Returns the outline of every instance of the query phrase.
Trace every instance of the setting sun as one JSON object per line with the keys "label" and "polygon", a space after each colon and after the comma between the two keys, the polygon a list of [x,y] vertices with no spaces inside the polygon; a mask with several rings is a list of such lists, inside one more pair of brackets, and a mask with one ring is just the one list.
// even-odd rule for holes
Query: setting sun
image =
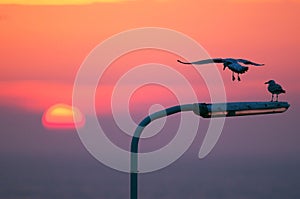
{"label": "setting sun", "polygon": [[78,109],[68,105],[64,104],[55,104],[46,110],[44,113],[42,120],[43,125],[48,128],[54,128],[58,129],[63,128],[75,128],[75,126],[80,127],[84,125],[84,121],[85,121],[84,117],[80,111]]}

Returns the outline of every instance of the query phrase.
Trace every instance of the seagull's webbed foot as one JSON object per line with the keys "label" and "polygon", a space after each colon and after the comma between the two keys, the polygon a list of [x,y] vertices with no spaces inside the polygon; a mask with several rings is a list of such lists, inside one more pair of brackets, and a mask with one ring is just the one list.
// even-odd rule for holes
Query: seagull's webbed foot
{"label": "seagull's webbed foot", "polygon": [[233,72],[232,77],[232,81],[235,81],[235,77]]}
{"label": "seagull's webbed foot", "polygon": [[238,76],[238,81],[241,81],[239,74]]}

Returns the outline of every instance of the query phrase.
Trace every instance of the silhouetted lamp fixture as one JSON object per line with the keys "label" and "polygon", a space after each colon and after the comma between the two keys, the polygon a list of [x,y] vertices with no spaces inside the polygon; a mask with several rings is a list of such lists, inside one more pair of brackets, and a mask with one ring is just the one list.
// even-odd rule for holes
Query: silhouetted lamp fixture
{"label": "silhouetted lamp fixture", "polygon": [[215,103],[211,104],[201,103],[179,105],[162,110],[154,113],[146,117],[141,121],[136,129],[133,137],[131,143],[131,159],[130,188],[130,199],[137,199],[138,197],[137,185],[138,181],[138,145],[141,133],[145,127],[153,121],[160,118],[180,112],[192,111],[196,114],[204,118],[227,117],[242,116],[252,115],[280,113],[284,112],[288,109],[290,105],[286,102],[230,102],[226,103]]}
{"label": "silhouetted lamp fixture", "polygon": [[290,105],[286,102],[231,102],[227,103],[217,103],[213,104],[199,103],[194,104],[194,107],[193,112],[198,115],[202,116],[204,118],[225,117],[240,116],[254,115],[263,114],[267,114],[280,113],[284,112],[288,109]]}

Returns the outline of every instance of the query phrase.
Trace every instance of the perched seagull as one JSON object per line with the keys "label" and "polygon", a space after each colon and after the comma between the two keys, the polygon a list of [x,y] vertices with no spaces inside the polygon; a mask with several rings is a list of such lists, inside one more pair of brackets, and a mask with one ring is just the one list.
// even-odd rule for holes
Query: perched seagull
{"label": "perched seagull", "polygon": [[284,93],[287,91],[283,90],[283,88],[273,80],[269,80],[268,82],[265,82],[265,84],[268,84],[268,90],[272,95],[271,103],[273,100],[273,95],[276,94],[276,103],[278,100],[278,95],[282,93]]}
{"label": "perched seagull", "polygon": [[265,64],[258,64],[244,59],[240,59],[226,58],[225,59],[219,58],[215,58],[213,59],[209,59],[192,62],[183,62],[179,60],[176,60],[180,63],[185,64],[199,64],[218,63],[223,63],[224,67],[223,66],[223,70],[225,70],[227,66],[232,72],[232,79],[234,82],[235,78],[234,73],[237,73],[238,81],[240,81],[241,80],[239,76],[239,74],[241,74],[245,73],[248,69],[248,67],[246,66],[241,65],[240,63],[242,63],[246,65],[262,66]]}

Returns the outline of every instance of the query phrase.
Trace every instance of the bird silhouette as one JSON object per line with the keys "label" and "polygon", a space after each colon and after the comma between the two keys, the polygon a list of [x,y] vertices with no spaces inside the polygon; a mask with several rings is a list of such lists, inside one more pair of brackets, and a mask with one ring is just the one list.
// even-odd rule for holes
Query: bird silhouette
{"label": "bird silhouette", "polygon": [[278,100],[278,95],[282,93],[286,93],[286,91],[280,86],[282,85],[277,84],[274,80],[270,80],[264,84],[268,84],[268,90],[272,95],[271,103],[272,101],[273,103],[273,99],[275,93],[276,95],[276,103]]}
{"label": "bird silhouette", "polygon": [[226,59],[219,58],[215,58],[213,59],[209,59],[192,62],[185,62],[178,60],[176,60],[180,63],[185,64],[200,64],[219,63],[223,63],[223,70],[225,70],[227,66],[232,72],[232,81],[236,80],[235,79],[235,75],[233,74],[237,73],[238,82],[239,81],[241,80],[239,74],[242,74],[246,72],[249,68],[249,67],[241,65],[240,63],[242,63],[246,65],[262,66],[265,64],[258,64],[250,61],[248,60],[242,59],[224,58]]}

